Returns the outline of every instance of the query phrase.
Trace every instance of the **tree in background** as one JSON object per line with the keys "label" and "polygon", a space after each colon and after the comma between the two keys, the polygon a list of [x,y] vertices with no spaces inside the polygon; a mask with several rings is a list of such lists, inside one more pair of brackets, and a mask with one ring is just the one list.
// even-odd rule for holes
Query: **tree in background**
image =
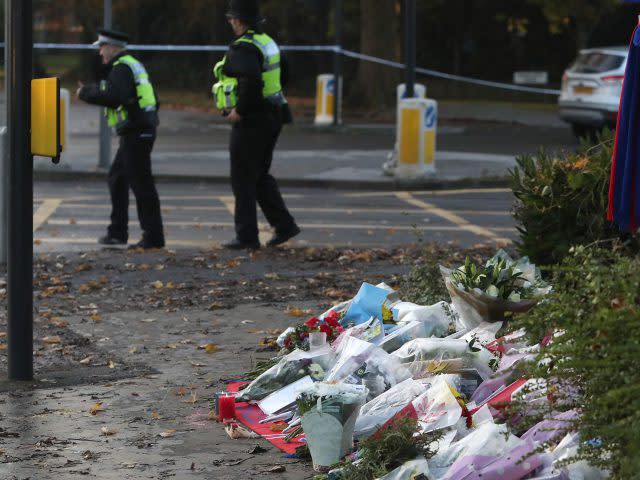
{"label": "tree in background", "polygon": [[[402,32],[400,28],[400,18],[402,14],[402,0],[360,0],[360,53],[394,61],[400,59]],[[388,107],[395,104],[395,91],[401,77],[397,71],[391,68],[369,62],[359,62],[356,82],[350,90],[351,100],[368,107]]]}
{"label": "tree in background", "polygon": [[529,2],[540,7],[544,13],[548,21],[551,32],[559,32],[571,26],[575,29],[575,40],[576,52],[581,49],[587,46],[590,33],[594,30],[601,18],[611,13],[620,4],[620,0],[565,0],[561,1],[553,0],[529,0]]}
{"label": "tree in background", "polygon": [[[562,72],[575,56],[579,47],[591,45],[626,44],[640,8],[614,0],[531,0],[516,2],[508,0],[417,0],[417,66],[478,78],[510,82],[515,70],[532,69],[549,71],[552,86],[559,84]],[[113,0],[113,28],[128,32],[135,43],[162,44],[226,44],[233,38],[224,16],[228,0],[179,0],[161,4],[156,0]],[[391,60],[403,62],[404,17],[403,10],[404,0],[342,0],[344,15],[343,44],[345,48]],[[263,13],[267,19],[264,29],[282,45],[331,45],[335,39],[334,19],[336,0],[262,0]],[[34,0],[36,42],[92,42],[102,22],[103,0]],[[201,95],[205,106],[212,81],[211,66],[222,56],[222,52],[194,53],[172,52],[135,52],[145,63],[159,88]],[[344,58],[345,104],[363,109],[376,109],[395,104],[395,86],[403,80],[402,71],[388,67]],[[314,97],[316,74],[333,72],[333,54],[325,52],[305,53],[289,52],[291,78],[286,92],[291,96]],[[98,58],[94,51],[37,51],[49,72],[60,76],[71,86],[79,79],[91,80],[98,70]],[[505,99],[503,91],[418,75],[417,81],[427,84],[430,96],[441,99],[457,98]],[[530,100],[543,100],[538,96],[529,96]]]}

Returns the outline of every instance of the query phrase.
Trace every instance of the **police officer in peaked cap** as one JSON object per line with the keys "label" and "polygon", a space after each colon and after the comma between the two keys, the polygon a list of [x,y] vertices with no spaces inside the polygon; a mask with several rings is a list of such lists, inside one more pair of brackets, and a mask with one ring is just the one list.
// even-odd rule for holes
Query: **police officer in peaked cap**
{"label": "police officer in peaked cap", "polygon": [[231,185],[235,199],[234,221],[236,237],[222,246],[231,249],[256,249],[260,247],[258,230],[256,202],[260,207],[275,233],[266,246],[274,246],[285,242],[300,233],[300,229],[286,207],[276,181],[269,172],[275,147],[283,124],[291,122],[291,115],[282,90],[282,59],[278,44],[261,30],[262,19],[257,0],[231,0],[226,15],[236,37],[229,47],[224,59],[215,66],[214,71],[217,81],[213,90],[217,105],[232,125],[230,140]]}
{"label": "police officer in peaked cap", "polygon": [[110,69],[106,79],[97,84],[88,85],[78,84],[77,97],[88,103],[103,106],[110,127],[114,127],[120,139],[119,146],[108,175],[108,182],[112,204],[111,221],[106,234],[97,241],[104,245],[125,245],[128,239],[129,186],[133,192],[136,200],[138,217],[143,233],[139,242],[130,247],[163,248],[165,243],[159,198],[151,171],[151,153],[156,137],[156,129],[159,122],[157,97],[144,65],[126,52],[128,35],[111,30],[101,29],[94,45],[98,46],[102,62]]}

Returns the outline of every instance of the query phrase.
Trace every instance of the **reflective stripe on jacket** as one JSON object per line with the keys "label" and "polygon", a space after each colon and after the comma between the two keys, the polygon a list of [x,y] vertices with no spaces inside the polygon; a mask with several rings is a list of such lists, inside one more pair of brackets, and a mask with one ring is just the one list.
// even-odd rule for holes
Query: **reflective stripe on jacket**
{"label": "reflective stripe on jacket", "polygon": [[[140,62],[130,55],[124,55],[117,60],[113,65],[114,67],[119,64],[123,64],[129,67],[132,71],[136,88],[136,92],[139,108],[144,112],[155,112],[157,109],[157,102],[153,87],[149,81],[149,76],[145,68]],[[121,105],[115,109],[107,108],[106,113],[109,127],[117,126],[127,120],[128,114],[124,106]],[[101,88],[105,89],[105,84],[101,83]]]}
{"label": "reflective stripe on jacket", "polygon": [[[280,80],[281,72],[279,47],[273,39],[266,34],[249,30],[242,36],[234,41],[234,44],[247,43],[254,45],[262,54],[263,62],[261,66],[261,76],[263,85],[262,94],[263,98],[278,104],[282,104],[286,102],[283,95]],[[223,69],[226,60],[226,56],[214,66],[213,74],[218,81],[213,85],[212,91],[218,109],[227,110],[235,107],[237,103],[237,78],[224,76]]]}

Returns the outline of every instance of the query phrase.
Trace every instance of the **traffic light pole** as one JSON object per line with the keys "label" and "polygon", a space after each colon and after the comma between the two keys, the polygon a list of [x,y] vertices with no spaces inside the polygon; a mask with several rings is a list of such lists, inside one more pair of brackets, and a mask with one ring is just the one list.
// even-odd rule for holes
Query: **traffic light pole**
{"label": "traffic light pole", "polygon": [[[109,169],[111,161],[111,130],[107,123],[107,119],[103,113],[103,109],[100,109],[100,131],[99,154],[99,159],[98,168],[106,170]],[[112,0],[104,0],[104,12],[103,25],[107,30],[112,28]]]}
{"label": "traffic light pole", "polygon": [[5,0],[6,69],[7,133],[8,189],[8,260],[7,264],[8,328],[8,380],[33,380],[33,188],[33,158],[30,147],[30,99],[32,72],[32,0]]}
{"label": "traffic light pole", "polygon": [[409,98],[414,98],[415,73],[416,65],[416,0],[405,0],[405,62],[406,66],[405,75],[406,97]]}
{"label": "traffic light pole", "polygon": [[[334,97],[333,120],[333,125],[338,126],[340,120],[341,96],[342,72],[343,68],[342,63],[342,52],[337,50],[334,54]],[[335,44],[338,48],[342,47],[343,14],[343,0],[335,0],[334,24],[335,34]]]}

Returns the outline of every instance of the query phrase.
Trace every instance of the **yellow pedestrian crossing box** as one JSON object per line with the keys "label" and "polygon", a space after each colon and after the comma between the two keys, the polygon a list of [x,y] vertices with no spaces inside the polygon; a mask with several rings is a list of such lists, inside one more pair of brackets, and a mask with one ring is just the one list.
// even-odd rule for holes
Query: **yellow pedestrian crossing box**
{"label": "yellow pedestrian crossing box", "polygon": [[59,78],[50,78],[32,79],[31,84],[31,151],[32,155],[51,157],[54,163],[58,163],[62,148],[61,141],[61,125],[63,121],[61,117]]}

